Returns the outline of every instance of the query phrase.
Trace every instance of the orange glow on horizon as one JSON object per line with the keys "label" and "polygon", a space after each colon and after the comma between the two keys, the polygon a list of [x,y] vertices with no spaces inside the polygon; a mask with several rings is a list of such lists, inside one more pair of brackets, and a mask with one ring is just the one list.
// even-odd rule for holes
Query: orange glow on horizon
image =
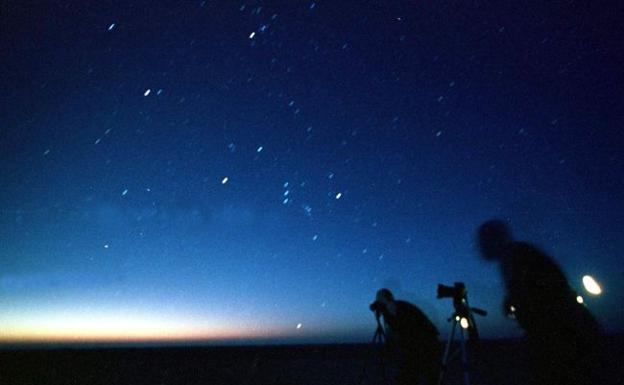
{"label": "orange glow on horizon", "polygon": [[76,343],[118,343],[122,344],[143,343],[163,343],[206,342],[239,341],[259,339],[263,336],[238,334],[210,335],[193,335],[139,336],[101,336],[93,335],[89,336],[83,335],[66,336],[58,335],[40,335],[3,335],[0,339],[0,344],[28,344],[32,343],[36,344],[41,343],[67,343],[71,344]]}
{"label": "orange glow on horizon", "polygon": [[5,343],[124,343],[163,342],[208,342],[253,340],[256,339],[288,337],[288,334],[281,332],[268,332],[256,333],[248,331],[238,332],[196,332],[170,331],[160,334],[136,333],[123,332],[113,333],[101,333],[97,332],[68,334],[55,331],[35,331],[28,333],[19,333],[3,332],[0,336],[0,344]]}
{"label": "orange glow on horizon", "polygon": [[246,327],[239,322],[221,320],[217,321],[201,320],[167,320],[128,315],[83,315],[76,317],[63,316],[34,318],[11,322],[0,329],[0,343],[103,343],[166,342],[203,341],[231,341],[288,336],[283,328],[262,326]]}

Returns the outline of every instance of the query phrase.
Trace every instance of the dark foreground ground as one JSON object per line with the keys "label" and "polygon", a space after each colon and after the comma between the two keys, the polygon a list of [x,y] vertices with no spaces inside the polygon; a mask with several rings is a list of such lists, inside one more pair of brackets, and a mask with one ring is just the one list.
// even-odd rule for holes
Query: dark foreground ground
{"label": "dark foreground ground", "polygon": [[[305,346],[133,348],[104,349],[100,348],[44,349],[0,349],[0,384],[6,385],[13,384],[64,384],[149,385],[172,384],[263,384],[316,384],[392,384],[390,380],[392,367],[386,367],[388,381],[384,382],[378,352],[369,345],[311,345]],[[525,384],[529,382],[523,344],[519,341],[482,341],[480,354],[472,354],[471,381],[472,385],[503,385]],[[624,337],[610,337],[607,349],[609,359],[608,372],[609,384],[624,384]],[[450,369],[447,384],[461,384],[459,363],[455,362]]]}

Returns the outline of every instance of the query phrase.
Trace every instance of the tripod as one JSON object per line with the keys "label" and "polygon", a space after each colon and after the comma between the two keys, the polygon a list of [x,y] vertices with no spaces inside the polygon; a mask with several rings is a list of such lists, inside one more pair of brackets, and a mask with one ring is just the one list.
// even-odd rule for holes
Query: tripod
{"label": "tripod", "polygon": [[[446,372],[449,362],[453,360],[459,351],[461,354],[461,361],[463,376],[463,385],[470,385],[469,374],[468,361],[465,338],[464,333],[464,329],[461,324],[461,320],[468,320],[468,318],[463,318],[455,311],[448,320],[452,325],[450,334],[445,347],[440,375],[438,382],[438,385],[442,385],[443,383]],[[460,344],[459,349],[454,351],[451,356],[451,348],[455,335],[456,329],[458,324],[460,324],[459,330],[460,328],[459,336]]]}
{"label": "tripod", "polygon": [[486,316],[487,312],[482,309],[469,306],[467,295],[467,291],[463,282],[455,282],[453,287],[438,284],[437,298],[453,298],[454,314],[447,320],[452,323],[450,334],[446,344],[438,385],[442,385],[449,363],[455,356],[458,352],[457,350],[451,355],[451,348],[455,335],[457,324],[460,324],[460,342],[459,351],[461,354],[461,360],[463,376],[463,385],[470,385],[470,381],[466,343],[464,333],[465,328],[469,339],[472,342],[478,341],[478,332],[474,318],[472,313],[482,316]]}
{"label": "tripod", "polygon": [[[381,315],[379,311],[375,311],[377,326],[371,342],[373,346],[377,348],[378,350],[379,361],[382,375],[383,383],[387,383],[385,363],[384,360],[384,354],[383,350],[386,339],[386,335],[380,319]],[[361,384],[364,380],[366,373],[366,366],[364,366],[362,373],[359,380],[356,384]]]}
{"label": "tripod", "polygon": [[372,343],[375,344],[383,345],[386,339],[386,337],[385,332],[380,320],[380,316],[381,316],[379,312],[375,312],[377,327],[372,340]]}

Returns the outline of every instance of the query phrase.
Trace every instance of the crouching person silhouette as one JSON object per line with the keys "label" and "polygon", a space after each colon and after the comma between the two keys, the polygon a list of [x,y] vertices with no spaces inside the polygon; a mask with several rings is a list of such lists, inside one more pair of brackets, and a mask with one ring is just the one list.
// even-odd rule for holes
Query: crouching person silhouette
{"label": "crouching person silhouette", "polygon": [[372,310],[383,316],[385,328],[386,340],[387,345],[396,361],[398,368],[396,383],[400,385],[424,384],[431,385],[436,384],[439,371],[440,345],[438,339],[439,332],[434,325],[419,308],[410,303],[400,300],[396,300],[389,289],[381,289],[377,293],[375,302],[370,306]]}
{"label": "crouching person silhouette", "polygon": [[570,286],[562,270],[552,258],[531,244],[514,240],[508,227],[503,221],[491,220],[481,225],[477,236],[481,254],[485,260],[498,262],[501,270],[506,290],[506,297],[504,303],[504,312],[514,317],[525,332],[534,380],[538,385],[587,385],[598,384],[599,369],[602,361],[601,345],[602,337],[601,329],[586,307],[576,302],[576,294]]}

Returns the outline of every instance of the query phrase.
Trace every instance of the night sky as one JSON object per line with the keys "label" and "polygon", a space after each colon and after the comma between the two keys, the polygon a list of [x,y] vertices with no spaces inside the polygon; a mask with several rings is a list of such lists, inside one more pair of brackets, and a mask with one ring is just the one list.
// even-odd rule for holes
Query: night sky
{"label": "night sky", "polygon": [[[466,282],[471,303],[491,313],[477,320],[482,335],[489,338],[520,336],[520,329],[502,314],[503,287],[497,266],[480,259],[474,240],[477,227],[491,217],[509,220],[516,237],[538,245],[554,257],[607,331],[623,332],[624,166],[624,38],[622,2],[563,2],[365,1],[313,1],[32,2],[15,0],[0,4],[0,341],[239,341],[244,343],[369,341],[376,324],[368,306],[382,286],[423,309],[446,336],[452,301],[435,299],[437,283]],[[585,293],[580,277],[590,273],[604,286],[602,296]]]}

